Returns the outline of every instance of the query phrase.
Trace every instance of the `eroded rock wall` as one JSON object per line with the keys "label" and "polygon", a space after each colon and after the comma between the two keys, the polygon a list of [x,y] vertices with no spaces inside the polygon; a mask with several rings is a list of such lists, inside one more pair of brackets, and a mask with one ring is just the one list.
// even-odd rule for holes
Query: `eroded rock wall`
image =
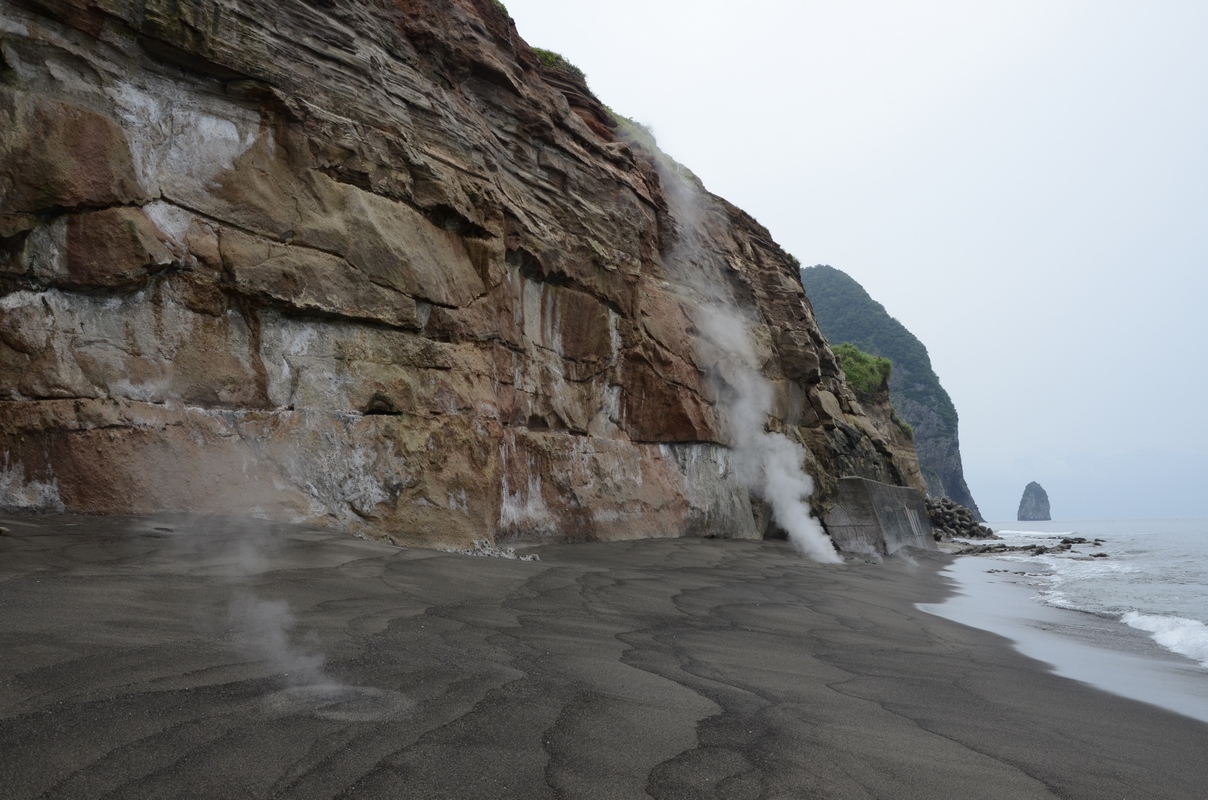
{"label": "eroded rock wall", "polygon": [[843,383],[794,272],[765,229],[726,202],[707,194],[702,223],[709,255],[689,281],[664,263],[686,224],[670,210],[650,152],[619,138],[612,117],[574,76],[544,72],[501,8],[489,0],[300,2],[153,0],[0,0],[0,505],[111,513],[180,509],[247,512],[326,523],[402,542],[449,545],[487,538],[610,539],[688,534],[760,537],[767,525],[730,467],[723,383],[691,317],[702,286],[721,282],[753,316],[755,345],[778,398],[771,425],[806,445],[822,506],[846,473],[897,484],[909,482],[902,449],[878,434]]}

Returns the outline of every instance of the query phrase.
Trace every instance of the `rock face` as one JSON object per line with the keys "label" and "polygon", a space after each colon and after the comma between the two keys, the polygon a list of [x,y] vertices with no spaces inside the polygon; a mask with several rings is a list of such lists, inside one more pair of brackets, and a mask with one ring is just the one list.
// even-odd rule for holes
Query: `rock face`
{"label": "rock face", "polygon": [[[629,141],[580,78],[543,67],[492,0],[335,0],[320,3],[172,0],[0,0],[0,506],[114,513],[164,510],[237,511],[330,524],[395,541],[466,547],[479,540],[625,538],[692,534],[758,537],[769,527],[732,467],[720,350],[692,321],[704,287],[723,287],[752,322],[751,342],[774,396],[768,425],[803,445],[822,513],[846,474],[920,488],[911,447],[886,439],[845,385],[794,270],[766,230],[734,206],[704,192],[691,215],[671,206],[652,151]],[[687,273],[668,262],[688,232],[702,244]]]}
{"label": "rock face", "polygon": [[913,429],[915,447],[930,496],[937,499],[946,497],[972,511],[976,520],[983,520],[964,479],[959,444],[957,411],[932,368],[926,347],[880,304],[872,299],[859,283],[838,269],[825,265],[801,269],[803,284],[812,301],[821,329],[831,343],[849,342],[864,351],[890,359],[894,364],[889,386],[894,408]]}
{"label": "rock face", "polygon": [[1046,492],[1038,483],[1033,481],[1027,484],[1022,495],[1017,514],[1017,521],[1046,521],[1051,520],[1049,500]]}
{"label": "rock face", "polygon": [[895,463],[905,479],[904,484],[917,488],[926,486],[925,477],[914,447],[914,433],[903,426],[891,402],[891,395],[889,385],[884,383],[873,392],[864,392],[855,387],[849,387],[857,399],[857,408],[872,426],[875,435],[887,442],[895,455]]}

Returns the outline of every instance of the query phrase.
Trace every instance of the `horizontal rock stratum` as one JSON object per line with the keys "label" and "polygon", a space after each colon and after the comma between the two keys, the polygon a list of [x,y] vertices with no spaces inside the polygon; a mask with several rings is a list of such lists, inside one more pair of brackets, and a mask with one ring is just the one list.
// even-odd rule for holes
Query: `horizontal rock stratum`
{"label": "horizontal rock stratum", "polygon": [[[694,326],[694,310],[720,287],[751,320],[753,345],[775,396],[769,425],[804,445],[821,510],[846,474],[923,488],[912,453],[888,442],[849,392],[787,257],[758,222],[701,190],[690,214],[670,202],[654,148],[628,137],[578,77],[542,66],[499,5],[488,0],[295,2],[162,0],[0,0],[0,506],[107,513],[183,510],[256,513],[282,519],[315,521],[397,541],[444,545],[494,538],[610,539],[691,534],[757,537],[767,532],[766,514],[733,475],[719,347]],[[672,269],[670,256],[689,234],[700,245],[691,261]]]}

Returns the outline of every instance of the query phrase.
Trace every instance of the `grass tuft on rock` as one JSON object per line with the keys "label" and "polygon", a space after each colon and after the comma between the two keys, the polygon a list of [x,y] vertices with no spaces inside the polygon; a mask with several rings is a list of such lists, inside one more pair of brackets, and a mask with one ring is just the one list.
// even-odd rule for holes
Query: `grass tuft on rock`
{"label": "grass tuft on rock", "polygon": [[539,61],[545,68],[566,73],[574,76],[586,82],[585,73],[560,54],[552,51],[534,47],[532,49]]}
{"label": "grass tuft on rock", "polygon": [[838,358],[849,385],[858,394],[871,395],[886,388],[892,372],[892,362],[886,358],[872,355],[859,350],[855,345],[845,342],[833,347],[833,351]]}
{"label": "grass tuft on rock", "polygon": [[902,432],[910,439],[914,440],[914,434],[913,427],[899,417],[895,409],[891,405],[890,410],[890,417],[892,422],[897,425]]}

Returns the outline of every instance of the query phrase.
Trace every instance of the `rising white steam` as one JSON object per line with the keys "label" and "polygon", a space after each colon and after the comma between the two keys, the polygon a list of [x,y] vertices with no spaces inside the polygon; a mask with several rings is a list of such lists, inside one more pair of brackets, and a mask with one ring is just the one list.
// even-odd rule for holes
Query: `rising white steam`
{"label": "rising white steam", "polygon": [[291,685],[313,685],[329,683],[322,669],[326,658],[315,649],[313,641],[300,641],[293,633],[298,622],[286,599],[263,599],[250,586],[254,577],[269,571],[283,544],[283,536],[275,535],[270,525],[259,525],[235,522],[225,533],[229,555],[233,559],[230,576],[235,582],[228,608],[228,624],[233,643],[250,657],[266,662]]}
{"label": "rising white steam", "polygon": [[185,549],[193,557],[209,562],[205,570],[231,586],[225,629],[234,645],[255,662],[267,664],[286,686],[263,696],[261,710],[274,718],[306,716],[342,722],[370,722],[395,718],[412,708],[415,703],[399,692],[371,687],[347,685],[330,677],[324,670],[325,660],[315,634],[298,635],[299,622],[287,600],[261,597],[253,588],[258,578],[287,562],[283,549],[289,546],[289,536],[268,522],[227,518],[203,519],[198,528],[174,539],[177,547]]}
{"label": "rising white steam", "polygon": [[802,467],[806,455],[802,446],[779,433],[767,431],[767,419],[773,403],[773,388],[761,371],[752,342],[753,320],[738,306],[728,285],[715,285],[701,278],[711,273],[703,267],[718,257],[703,247],[700,232],[705,224],[703,194],[695,183],[682,175],[678,166],[658,154],[655,163],[679,228],[677,244],[665,261],[678,278],[703,295],[692,320],[710,344],[722,352],[716,368],[731,391],[723,392],[721,399],[729,418],[733,462],[738,476],[748,490],[761,497],[771,510],[774,521],[784,530],[799,553],[822,563],[842,562],[820,523],[811,514],[808,499],[813,493],[813,481]]}
{"label": "rising white steam", "polygon": [[170,527],[161,527],[156,530],[173,533],[169,546],[177,553],[176,560],[200,563],[204,571],[227,590],[226,618],[198,620],[205,626],[222,625],[232,644],[248,658],[266,664],[290,686],[331,684],[323,669],[325,660],[313,635],[298,635],[298,621],[287,600],[262,597],[256,587],[260,578],[280,564],[287,537],[271,523],[234,517],[196,515],[175,519]]}
{"label": "rising white steam", "polygon": [[229,623],[234,643],[249,656],[267,662],[292,685],[317,685],[331,683],[323,673],[324,656],[295,641],[292,634],[297,622],[286,600],[266,600],[248,590],[234,592],[229,608]]}
{"label": "rising white steam", "polygon": [[725,399],[731,429],[733,462],[738,476],[748,490],[760,496],[769,506],[774,520],[785,532],[798,551],[814,560],[825,563],[838,563],[842,561],[818,521],[813,517],[807,501],[814,489],[812,479],[801,467],[806,455],[802,446],[783,435],[766,429],[767,416],[772,407],[772,387],[759,370],[750,339],[749,327],[735,309],[714,304],[698,308],[695,319],[698,330],[727,355],[718,364],[722,377],[733,390]]}

